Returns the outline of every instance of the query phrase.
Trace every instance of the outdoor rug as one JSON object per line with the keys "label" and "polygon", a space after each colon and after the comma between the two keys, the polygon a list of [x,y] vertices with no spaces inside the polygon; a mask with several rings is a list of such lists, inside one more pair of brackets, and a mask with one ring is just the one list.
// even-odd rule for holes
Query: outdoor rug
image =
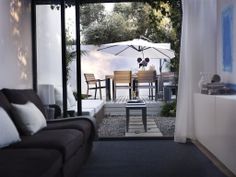
{"label": "outdoor rug", "polygon": [[148,130],[147,133],[144,133],[144,129],[143,125],[141,121],[141,117],[139,116],[131,116],[130,121],[129,130],[130,131],[126,133],[126,119],[124,115],[119,115],[117,116],[106,116],[103,120],[99,127],[98,131],[99,137],[123,137],[127,136],[140,137],[144,136],[151,137],[155,136],[158,137],[163,136],[172,137],[174,136],[175,122],[175,117],[168,117],[148,116],[147,119],[147,125]]}
{"label": "outdoor rug", "polygon": [[114,141],[98,141],[94,143],[94,147],[91,155],[86,164],[83,168],[79,177],[227,177],[222,172],[191,143],[183,144],[176,143],[172,140],[119,140]]}

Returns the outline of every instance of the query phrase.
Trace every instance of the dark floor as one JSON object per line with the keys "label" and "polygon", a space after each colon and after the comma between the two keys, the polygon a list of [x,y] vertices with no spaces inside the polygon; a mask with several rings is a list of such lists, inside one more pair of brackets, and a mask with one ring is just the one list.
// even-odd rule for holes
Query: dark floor
{"label": "dark floor", "polygon": [[192,143],[182,144],[176,143],[172,140],[114,140],[112,141],[99,141],[94,143],[94,148],[90,157],[86,165],[82,171],[80,177],[225,177],[225,175],[219,171],[217,167],[214,166],[212,162],[205,157]]}

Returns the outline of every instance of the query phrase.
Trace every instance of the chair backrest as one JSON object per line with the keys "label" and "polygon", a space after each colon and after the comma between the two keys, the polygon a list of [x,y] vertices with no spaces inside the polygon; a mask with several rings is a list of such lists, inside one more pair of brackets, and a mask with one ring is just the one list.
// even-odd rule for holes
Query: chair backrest
{"label": "chair backrest", "polygon": [[85,79],[88,85],[89,84],[96,84],[96,82],[95,79],[96,81],[94,74],[90,73],[84,73]]}
{"label": "chair backrest", "polygon": [[114,82],[117,83],[131,83],[131,79],[132,75],[131,71],[114,71]]}
{"label": "chair backrest", "polygon": [[145,71],[138,71],[137,76],[138,82],[141,83],[148,83],[153,82],[157,79],[156,72],[155,70],[149,70]]}

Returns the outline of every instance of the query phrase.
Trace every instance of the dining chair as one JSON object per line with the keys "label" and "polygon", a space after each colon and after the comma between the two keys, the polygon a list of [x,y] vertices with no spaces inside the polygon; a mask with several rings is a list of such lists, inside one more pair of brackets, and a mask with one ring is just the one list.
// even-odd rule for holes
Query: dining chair
{"label": "dining chair", "polygon": [[150,97],[153,101],[153,89],[155,89],[155,101],[157,101],[158,95],[158,81],[157,77],[156,72],[155,70],[148,70],[146,71],[138,71],[137,76],[137,82],[135,88],[136,86],[136,90],[143,89],[149,89],[149,99]]}
{"label": "dining chair", "polygon": [[101,80],[102,79],[96,79],[94,74],[90,73],[84,73],[86,84],[87,82],[87,95],[89,95],[89,90],[95,90],[95,94],[94,98],[95,100],[97,95],[97,91],[99,88],[100,98],[101,100],[102,98],[102,89],[105,88],[106,88],[106,86],[101,84],[102,81],[105,81],[105,79]]}
{"label": "dining chair", "polygon": [[117,89],[128,89],[129,91],[129,99],[131,99],[132,83],[132,75],[131,71],[114,71],[113,84],[113,100],[116,100],[116,95]]}

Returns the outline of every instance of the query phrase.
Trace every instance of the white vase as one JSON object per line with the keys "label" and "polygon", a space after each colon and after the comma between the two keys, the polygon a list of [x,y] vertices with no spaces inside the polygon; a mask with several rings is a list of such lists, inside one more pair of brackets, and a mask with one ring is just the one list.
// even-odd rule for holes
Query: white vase
{"label": "white vase", "polygon": [[201,74],[200,72],[201,77],[198,83],[198,85],[201,93],[204,83],[205,84],[207,84],[207,79],[205,74],[201,72]]}

